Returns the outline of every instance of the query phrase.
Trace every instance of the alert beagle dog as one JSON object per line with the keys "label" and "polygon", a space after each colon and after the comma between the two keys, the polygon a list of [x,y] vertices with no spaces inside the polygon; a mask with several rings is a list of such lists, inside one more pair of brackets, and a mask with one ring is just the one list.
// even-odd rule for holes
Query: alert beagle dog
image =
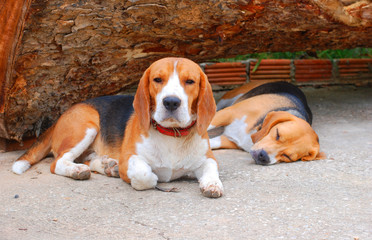
{"label": "alert beagle dog", "polygon": [[325,157],[324,153],[319,152],[319,141],[317,135],[311,126],[312,120],[312,113],[307,103],[306,97],[298,87],[286,82],[267,82],[261,83],[247,84],[224,95],[217,105],[219,110],[214,117],[208,130],[210,134],[210,144],[212,149],[218,149],[222,148],[233,149],[242,149],[250,153],[256,163],[262,165],[269,165],[281,162],[291,162],[299,160],[307,161],[312,160],[321,159]]}
{"label": "alert beagle dog", "polygon": [[134,98],[129,96],[107,96],[95,98],[75,105],[65,112],[52,127],[45,132],[37,143],[15,162],[12,168],[14,173],[20,174],[42,159],[50,152],[54,153],[55,159],[50,168],[52,173],[76,179],[89,179],[92,171],[121,178],[137,190],[153,189],[160,182],[168,182],[184,176],[198,178],[203,196],[211,197],[220,197],[223,193],[223,186],[219,178],[218,165],[210,148],[207,129],[216,111],[216,107],[211,87],[206,76],[198,65],[190,60],[183,58],[164,58],[153,63],[144,73],[140,81]]}

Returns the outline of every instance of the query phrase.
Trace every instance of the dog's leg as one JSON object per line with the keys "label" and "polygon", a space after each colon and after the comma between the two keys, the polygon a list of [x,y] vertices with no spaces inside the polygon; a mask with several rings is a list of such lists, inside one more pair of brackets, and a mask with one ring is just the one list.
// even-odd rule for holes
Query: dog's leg
{"label": "dog's leg", "polygon": [[17,174],[21,174],[23,173],[33,165],[35,164],[45,157],[51,150],[51,139],[53,132],[54,126],[50,128],[40,136],[40,137],[27,152],[17,159],[17,161],[13,164],[12,168],[13,172]]}
{"label": "dog's leg", "polygon": [[233,110],[230,108],[226,108],[217,112],[213,118],[207,130],[209,131],[210,130],[220,127],[229,125],[234,119],[233,117],[234,115]]}
{"label": "dog's leg", "polygon": [[215,198],[220,197],[223,195],[223,187],[222,183],[219,178],[218,166],[215,160],[211,158],[208,158],[199,169],[195,171],[195,175],[197,178],[200,184],[200,189],[203,195],[207,197]]}
{"label": "dog's leg", "polygon": [[[85,134],[81,139],[76,136],[70,138],[66,137],[62,142],[62,143],[66,142],[66,145],[61,145],[58,150],[56,159],[51,166],[51,172],[56,174],[73,178],[81,180],[90,178],[90,169],[88,165],[82,164],[77,164],[73,161],[80,156],[83,152],[87,150],[94,140],[97,134],[97,129],[93,127],[89,128],[86,128]],[[72,145],[74,147],[68,147]]]}
{"label": "dog's leg", "polygon": [[138,190],[142,190],[151,189],[155,187],[159,178],[153,173],[151,168],[145,161],[141,156],[135,155],[133,155],[129,158],[128,165],[127,175],[130,180],[131,185],[134,189]]}
{"label": "dog's leg", "polygon": [[239,148],[235,143],[228,139],[225,135],[220,135],[222,136],[215,137],[211,139],[210,140],[210,145],[211,149],[239,149]]}
{"label": "dog's leg", "polygon": [[95,153],[93,153],[88,156],[86,160],[90,162],[88,162],[91,171],[95,171],[102,174],[112,177],[119,177],[118,160],[110,158],[107,156],[99,156]]}

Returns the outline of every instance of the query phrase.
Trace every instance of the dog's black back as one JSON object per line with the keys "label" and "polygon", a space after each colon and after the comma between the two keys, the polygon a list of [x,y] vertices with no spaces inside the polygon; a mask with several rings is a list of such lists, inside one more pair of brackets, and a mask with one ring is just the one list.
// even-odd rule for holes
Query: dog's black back
{"label": "dog's black back", "polygon": [[[287,82],[271,82],[259,86],[251,90],[240,97],[236,102],[239,102],[246,99],[256,96],[264,94],[276,94],[283,95],[292,101],[295,105],[297,110],[304,116],[306,121],[311,125],[312,123],[312,113],[309,107],[307,102],[306,97],[302,91],[297,87]],[[277,111],[284,111],[287,109],[279,109]]]}
{"label": "dog's black back", "polygon": [[112,143],[116,143],[117,140],[122,140],[124,136],[124,132],[126,127],[127,122],[134,111],[133,107],[133,103],[134,97],[127,95],[117,95],[113,96],[104,96],[91,99],[84,101],[83,103],[90,105],[95,108],[98,112],[100,116],[100,128],[102,138],[104,142],[108,144]]}

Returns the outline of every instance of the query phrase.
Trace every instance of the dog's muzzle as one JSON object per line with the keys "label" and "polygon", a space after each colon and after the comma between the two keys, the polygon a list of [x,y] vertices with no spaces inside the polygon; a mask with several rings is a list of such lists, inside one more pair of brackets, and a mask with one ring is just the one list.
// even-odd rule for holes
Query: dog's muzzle
{"label": "dog's muzzle", "polygon": [[256,164],[263,165],[270,165],[270,158],[266,151],[262,149],[258,150],[251,150],[250,153],[253,159],[254,159]]}
{"label": "dog's muzzle", "polygon": [[163,104],[166,109],[171,112],[173,112],[178,109],[181,104],[181,100],[177,97],[169,96],[171,97],[165,97],[163,100]]}

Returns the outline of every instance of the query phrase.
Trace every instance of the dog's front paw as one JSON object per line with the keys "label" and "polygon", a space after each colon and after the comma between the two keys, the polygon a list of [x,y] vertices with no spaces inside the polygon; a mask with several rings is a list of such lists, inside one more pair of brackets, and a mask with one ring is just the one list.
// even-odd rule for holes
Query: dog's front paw
{"label": "dog's front paw", "polygon": [[139,173],[131,177],[131,185],[134,189],[139,190],[154,189],[157,184],[158,178],[154,173],[150,172],[141,172],[143,173]]}
{"label": "dog's front paw", "polygon": [[128,178],[130,179],[131,185],[134,189],[139,190],[143,190],[155,188],[156,184],[157,186],[158,176],[153,173],[151,168],[141,156],[136,155],[132,155],[129,160],[127,174]]}
{"label": "dog's front paw", "polygon": [[203,196],[211,198],[218,198],[222,196],[223,194],[223,187],[222,182],[218,179],[214,181],[201,181],[200,184],[200,189],[203,195]]}

